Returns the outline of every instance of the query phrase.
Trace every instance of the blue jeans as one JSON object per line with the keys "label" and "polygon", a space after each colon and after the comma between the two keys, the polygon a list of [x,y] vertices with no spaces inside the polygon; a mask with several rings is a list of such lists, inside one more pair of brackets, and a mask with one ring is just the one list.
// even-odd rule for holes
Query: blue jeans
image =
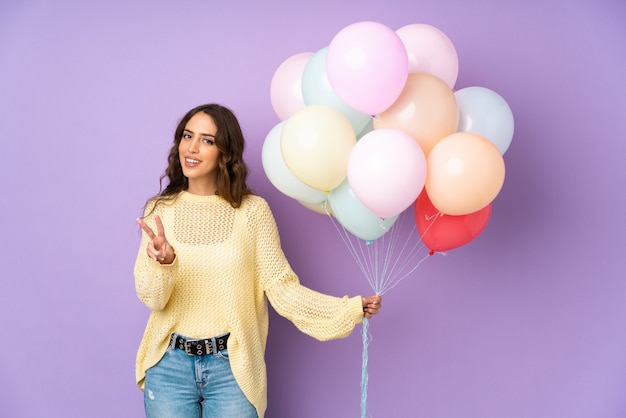
{"label": "blue jeans", "polygon": [[189,356],[185,352],[170,345],[162,359],[154,366],[147,370],[146,374],[144,392],[144,404],[147,418],[258,418],[255,407],[250,403],[241,390],[233,376],[228,357],[228,351],[224,350],[215,354],[196,356]]}

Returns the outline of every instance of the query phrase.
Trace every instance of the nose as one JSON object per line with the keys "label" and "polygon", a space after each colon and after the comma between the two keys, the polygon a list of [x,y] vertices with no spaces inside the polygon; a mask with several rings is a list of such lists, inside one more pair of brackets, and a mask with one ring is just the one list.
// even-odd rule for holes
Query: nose
{"label": "nose", "polygon": [[188,150],[191,153],[197,153],[199,149],[199,141],[195,138],[193,138],[189,141]]}

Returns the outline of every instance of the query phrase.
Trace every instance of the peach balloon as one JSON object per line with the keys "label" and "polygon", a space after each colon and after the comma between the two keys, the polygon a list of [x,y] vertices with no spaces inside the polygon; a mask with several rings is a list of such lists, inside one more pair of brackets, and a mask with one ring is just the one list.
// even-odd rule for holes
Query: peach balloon
{"label": "peach balloon", "polygon": [[459,114],[455,96],[453,90],[441,79],[431,74],[425,73],[410,73],[405,86],[401,94],[391,107],[376,116],[374,122],[374,129],[389,128],[401,130],[413,137],[422,148],[424,154],[428,155],[435,144],[443,138],[457,131]]}
{"label": "peach balloon", "polygon": [[505,171],[505,166],[503,158],[496,146],[485,138],[476,134],[462,132],[450,135],[438,142],[427,157],[427,171],[425,188],[432,203],[442,214],[453,215],[464,215],[475,212],[490,204],[500,191],[504,183]]}

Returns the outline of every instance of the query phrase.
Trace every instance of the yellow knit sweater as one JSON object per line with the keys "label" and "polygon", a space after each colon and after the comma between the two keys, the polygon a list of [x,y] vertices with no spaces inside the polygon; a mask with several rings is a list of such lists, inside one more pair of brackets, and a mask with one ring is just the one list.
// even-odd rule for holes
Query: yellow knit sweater
{"label": "yellow knit sweater", "polygon": [[[136,357],[136,376],[138,384],[142,390],[146,370],[156,364],[166,351],[170,336],[174,332],[192,338],[207,338],[230,332],[228,343],[229,356],[234,376],[242,390],[262,418],[267,407],[266,384],[266,369],[264,357],[268,328],[267,298],[278,313],[292,321],[301,331],[319,340],[325,340],[346,337],[363,318],[362,304],[360,296],[339,298],[322,294],[302,286],[285,257],[280,245],[279,235],[274,218],[265,200],[253,195],[245,197],[241,207],[236,209],[219,196],[201,196],[182,191],[173,203],[158,204],[154,213],[161,217],[167,239],[176,251],[176,260],[170,265],[161,265],[146,256],[147,234],[143,234],[134,269],[137,296],[152,311]],[[144,219],[156,232],[153,216]]]}

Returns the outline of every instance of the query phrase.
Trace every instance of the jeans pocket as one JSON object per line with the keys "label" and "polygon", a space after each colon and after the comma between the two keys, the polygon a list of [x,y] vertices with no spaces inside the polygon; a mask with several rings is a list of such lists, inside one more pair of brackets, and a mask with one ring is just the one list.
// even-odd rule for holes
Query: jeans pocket
{"label": "jeans pocket", "polygon": [[161,358],[155,364],[149,368],[148,369],[152,368],[158,365],[167,357],[171,356],[171,355],[176,348],[171,344],[169,344],[165,352]]}
{"label": "jeans pocket", "polygon": [[228,351],[227,349],[219,351],[216,355],[217,357],[222,359],[226,361],[229,361],[229,356]]}

